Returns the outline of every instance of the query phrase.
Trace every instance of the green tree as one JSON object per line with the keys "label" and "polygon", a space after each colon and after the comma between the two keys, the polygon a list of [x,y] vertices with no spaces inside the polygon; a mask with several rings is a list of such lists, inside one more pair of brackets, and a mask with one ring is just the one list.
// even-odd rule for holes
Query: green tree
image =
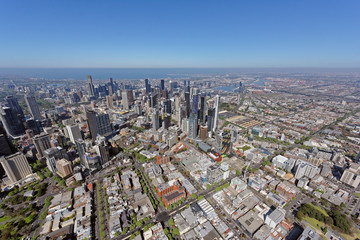
{"label": "green tree", "polygon": [[170,218],[168,221],[169,226],[172,226],[170,227],[174,226],[174,222],[173,218]]}

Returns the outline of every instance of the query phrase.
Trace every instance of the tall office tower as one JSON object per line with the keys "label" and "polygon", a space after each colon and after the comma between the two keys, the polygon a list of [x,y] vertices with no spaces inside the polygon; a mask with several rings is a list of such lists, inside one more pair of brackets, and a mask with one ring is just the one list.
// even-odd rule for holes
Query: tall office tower
{"label": "tall office tower", "polygon": [[87,110],[86,113],[87,120],[89,129],[91,136],[91,137],[94,141],[98,135],[102,135],[101,136],[106,134],[112,132],[109,116],[108,114],[98,114],[94,111],[90,110]]}
{"label": "tall office tower", "polygon": [[184,91],[186,89],[187,83],[186,85],[186,80],[184,80],[183,83]]}
{"label": "tall office tower", "polygon": [[151,91],[151,85],[149,84],[149,80],[147,79],[145,79],[145,84],[146,94],[149,94]]}
{"label": "tall office tower", "polygon": [[150,104],[151,108],[156,108],[158,100],[157,101],[157,96],[159,96],[155,93],[152,93],[152,94],[150,98]]}
{"label": "tall office tower", "polygon": [[153,111],[152,118],[152,122],[153,130],[155,131],[159,129],[159,114],[158,110],[154,109]]}
{"label": "tall office tower", "polygon": [[39,158],[42,158],[44,155],[44,151],[50,148],[51,148],[50,138],[49,134],[43,133],[39,135],[37,135],[33,138],[33,142],[37,151]]}
{"label": "tall office tower", "polygon": [[160,89],[163,90],[165,89],[165,83],[163,79],[162,78],[160,85]]}
{"label": "tall office tower", "polygon": [[164,101],[165,111],[166,113],[171,114],[172,113],[171,108],[171,100],[167,99],[168,100]]}
{"label": "tall office tower", "polygon": [[203,126],[200,126],[200,132],[199,136],[200,134],[200,139],[205,140],[207,139],[208,135],[208,128],[205,124],[205,126],[201,125]]}
{"label": "tall office tower", "polygon": [[185,92],[185,98],[186,114],[187,119],[190,115],[190,110],[191,112],[190,105],[190,92]]}
{"label": "tall office tower", "polygon": [[197,137],[198,129],[198,123],[197,114],[191,113],[190,112],[189,123],[189,134],[188,134],[190,139],[195,139]]}
{"label": "tall office tower", "polygon": [[79,139],[75,141],[75,145],[76,145],[77,152],[79,156],[81,164],[85,166],[85,156],[84,158],[86,151],[85,144],[84,140],[80,139]]}
{"label": "tall office tower", "polygon": [[9,137],[15,138],[25,134],[25,129],[20,119],[17,115],[15,111],[9,107],[0,107],[0,117],[6,132]]}
{"label": "tall office tower", "polygon": [[170,79],[169,85],[169,89],[170,93],[172,93],[174,89],[174,84]]}
{"label": "tall office tower", "polygon": [[108,84],[108,91],[110,96],[114,94],[115,92],[115,87],[113,81],[112,77],[111,79],[110,77],[110,82]]}
{"label": "tall office tower", "polygon": [[207,121],[208,131],[212,131],[214,122],[214,112],[215,112],[213,108],[209,108],[208,110]]}
{"label": "tall office tower", "polygon": [[9,156],[3,157],[0,160],[0,162],[5,171],[6,174],[9,180],[10,185],[11,184],[15,183],[24,178],[32,174],[32,171],[30,166],[24,154],[23,154],[19,152]]}
{"label": "tall office tower", "polygon": [[123,107],[125,110],[129,110],[128,94],[128,93],[127,91],[123,91],[122,94],[122,103]]}
{"label": "tall office tower", "polygon": [[4,156],[3,155],[7,156],[12,154],[13,153],[11,148],[10,143],[6,135],[2,134],[0,134],[0,156]]}
{"label": "tall office tower", "polygon": [[34,135],[36,135],[40,134],[42,129],[41,124],[42,123],[38,120],[34,120],[33,118],[28,118],[30,119],[27,119],[25,123],[26,129],[29,129],[33,131]]}
{"label": "tall office tower", "polygon": [[164,117],[163,127],[164,129],[168,129],[170,127],[171,121],[171,116],[170,114],[166,114]]}
{"label": "tall office tower", "polygon": [[95,89],[93,83],[91,75],[88,75],[87,78],[88,82],[89,92],[90,96],[95,97],[96,97]]}
{"label": "tall office tower", "polygon": [[205,121],[206,114],[205,116],[204,112],[205,114],[205,100],[206,96],[202,94],[201,96],[200,94],[200,102],[199,117],[200,122],[204,123]]}
{"label": "tall office tower", "polygon": [[190,87],[190,80],[188,80],[188,87]]}
{"label": "tall office tower", "polygon": [[75,144],[75,141],[79,139],[82,139],[82,135],[79,128],[78,124],[74,124],[72,125],[66,126],[67,131],[71,142]]}
{"label": "tall office tower", "polygon": [[60,159],[62,160],[56,161],[56,167],[57,171],[62,178],[66,178],[66,177],[71,175],[73,174],[72,165],[71,167],[71,162],[65,159]]}
{"label": "tall office tower", "polygon": [[109,95],[110,96],[106,96],[106,103],[108,108],[113,108],[113,96]]}
{"label": "tall office tower", "polygon": [[25,95],[25,100],[30,112],[32,116],[35,120],[41,120],[42,118],[42,117],[39,110],[38,105],[34,96],[30,95]]}
{"label": "tall office tower", "polygon": [[198,112],[199,98],[197,94],[193,95],[193,100],[192,109],[192,113],[196,114],[197,116]]}
{"label": "tall office tower", "polygon": [[133,103],[134,101],[134,95],[133,90],[129,89],[131,90],[127,90],[128,102],[130,107]]}
{"label": "tall office tower", "polygon": [[189,84],[186,89],[187,90],[185,91],[190,93],[191,88]]}
{"label": "tall office tower", "polygon": [[8,107],[9,107],[14,111],[15,111],[17,116],[22,119],[24,118],[24,114],[22,109],[19,104],[17,99],[12,96],[7,96],[5,99],[7,103]]}
{"label": "tall office tower", "polygon": [[215,110],[214,123],[213,128],[213,132],[215,132],[217,128],[218,120],[219,104],[220,99],[219,95],[216,95],[215,98],[215,107],[214,105]]}
{"label": "tall office tower", "polygon": [[135,107],[135,113],[138,115],[142,115],[142,111],[141,106],[140,104],[136,104]]}

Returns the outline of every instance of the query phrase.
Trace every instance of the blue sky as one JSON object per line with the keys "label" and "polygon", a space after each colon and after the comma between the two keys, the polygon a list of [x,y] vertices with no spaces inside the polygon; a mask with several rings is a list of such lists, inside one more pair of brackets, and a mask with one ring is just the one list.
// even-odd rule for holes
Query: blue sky
{"label": "blue sky", "polygon": [[44,0],[18,1],[0,0],[0,67],[163,67],[353,67],[360,67],[360,1],[307,0],[301,1],[278,0],[250,1],[229,0],[221,1],[176,1],[166,0],[162,1],[110,0],[104,1],[66,0],[56,1]]}

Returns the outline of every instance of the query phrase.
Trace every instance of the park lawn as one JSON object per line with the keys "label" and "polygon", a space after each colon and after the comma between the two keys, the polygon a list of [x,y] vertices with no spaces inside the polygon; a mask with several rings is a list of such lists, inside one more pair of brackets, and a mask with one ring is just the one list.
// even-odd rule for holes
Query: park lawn
{"label": "park lawn", "polygon": [[325,210],[318,206],[314,205],[310,203],[309,203],[311,206],[315,208],[321,212],[326,216],[329,216],[327,212]]}
{"label": "park lawn", "polygon": [[360,197],[360,193],[356,192],[355,191],[355,195],[358,197]]}
{"label": "park lawn", "polygon": [[355,228],[354,228],[352,229],[353,233],[352,235],[351,235],[343,233],[340,234],[348,240],[351,240],[360,239],[360,230]]}
{"label": "park lawn", "polygon": [[324,223],[319,221],[314,218],[311,218],[307,216],[303,218],[303,219],[313,226],[319,230],[321,231],[319,232],[323,231],[321,229],[324,225]]}

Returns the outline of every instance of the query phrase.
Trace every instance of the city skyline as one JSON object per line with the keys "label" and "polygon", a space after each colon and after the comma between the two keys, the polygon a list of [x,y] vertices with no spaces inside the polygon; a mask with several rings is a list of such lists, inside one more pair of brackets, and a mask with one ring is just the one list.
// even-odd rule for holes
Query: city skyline
{"label": "city skyline", "polygon": [[149,3],[144,1],[131,2],[118,2],[112,1],[100,4],[92,2],[64,2],[50,3],[45,1],[36,3],[30,2],[13,2],[3,3],[0,12],[0,20],[7,23],[0,27],[4,37],[0,39],[1,53],[0,68],[35,68],[87,67],[92,68],[145,68],[204,67],[208,68],[219,67],[241,68],[246,67],[323,67],[327,68],[338,67],[360,68],[360,49],[358,43],[360,35],[358,31],[359,16],[356,11],[360,4],[356,1],[341,3],[334,1],[326,1],[293,3],[282,1],[275,4],[263,1],[255,3],[247,3],[231,1],[226,3],[212,1],[192,3],[188,2],[171,3],[159,1]]}

